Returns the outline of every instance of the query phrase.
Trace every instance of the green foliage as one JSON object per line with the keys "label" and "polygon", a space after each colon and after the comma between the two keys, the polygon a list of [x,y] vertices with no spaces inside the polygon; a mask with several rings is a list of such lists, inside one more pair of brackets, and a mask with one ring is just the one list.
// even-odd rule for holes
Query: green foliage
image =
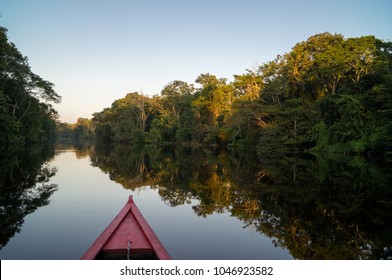
{"label": "green foliage", "polygon": [[127,94],[124,98],[114,101],[111,107],[103,110],[103,112],[95,113],[92,122],[92,126],[95,130],[96,136],[98,141],[106,140],[125,143],[144,143],[146,135],[151,128],[151,123],[154,118],[157,117],[157,109],[161,106],[155,98],[150,98],[136,92]]}
{"label": "green foliage", "polygon": [[319,123],[314,126],[315,131],[316,129],[317,137],[317,143],[313,150],[319,151],[321,150],[325,150],[329,145],[329,135],[328,128],[324,121],[322,119]]}
{"label": "green foliage", "polygon": [[315,145],[317,136],[315,132],[314,127],[319,120],[319,114],[315,109],[313,104],[300,99],[290,99],[281,105],[268,108],[270,122],[262,130],[257,148],[259,152],[266,151],[266,150],[278,152],[289,151],[304,151]]}
{"label": "green foliage", "polygon": [[[281,111],[275,115],[270,127],[263,128],[258,148],[262,150],[266,147],[273,150],[282,151],[286,149],[298,148],[298,145],[315,150],[332,152],[353,153],[383,153],[389,149],[387,145],[391,140],[389,125],[391,121],[391,51],[391,43],[378,40],[373,36],[345,39],[340,34],[332,35],[327,32],[310,37],[307,41],[297,44],[290,53],[280,56],[275,60],[260,67],[265,84],[261,94],[263,102]],[[297,103],[297,107],[292,106],[300,97],[304,104]],[[317,122],[320,115],[322,122]]]}
{"label": "green foliage", "polygon": [[[95,114],[92,120],[80,119],[74,124],[57,123],[57,136],[82,140],[92,138],[94,133],[98,141],[161,145],[174,143],[182,144],[242,147],[256,147],[260,151],[302,151],[306,150],[351,153],[388,153],[391,147],[392,87],[392,43],[380,41],[373,36],[346,39],[340,34],[321,33],[310,37],[305,41],[296,44],[291,51],[263,65],[255,71],[248,70],[245,74],[235,75],[232,83],[208,73],[199,75],[195,81],[200,87],[196,88],[191,84],[176,79],[163,88],[160,96],[148,97],[136,92],[127,94],[124,98],[114,101],[111,107]],[[0,28],[0,113],[2,133],[0,139],[2,146],[23,144],[54,136],[57,115],[49,102],[59,102],[60,98],[53,89],[53,84],[32,73],[27,60],[7,38],[5,28]]]}
{"label": "green foliage", "polygon": [[91,122],[89,119],[85,118],[78,118],[77,122],[74,124],[62,123],[58,123],[56,129],[56,137],[60,139],[69,139],[79,141],[91,140],[94,136],[93,128],[92,127]]}
{"label": "green foliage", "polygon": [[9,42],[6,34],[7,30],[0,26],[0,122],[1,130],[0,143],[2,148],[12,145],[21,145],[40,141],[49,138],[54,137],[55,126],[55,122],[57,118],[57,113],[52,107],[50,102],[59,103],[61,99],[56,93],[53,88],[53,84],[43,79],[31,71],[27,58],[22,55],[18,50],[15,45]]}
{"label": "green foliage", "polygon": [[263,79],[259,72],[254,72],[247,69],[247,73],[242,75],[234,75],[234,80],[233,84],[235,97],[241,100],[247,100],[251,101],[259,99],[260,92],[264,84]]}
{"label": "green foliage", "polygon": [[197,90],[195,94],[195,99],[192,104],[195,115],[195,129],[194,140],[200,143],[202,142],[210,144],[216,144],[220,142],[225,142],[225,138],[223,130],[221,131],[225,121],[225,117],[231,114],[232,108],[232,104],[234,100],[233,91],[233,87],[229,84],[227,84],[226,79],[218,79],[216,76],[208,74],[201,74],[196,80],[202,87]]}
{"label": "green foliage", "polygon": [[323,33],[312,36],[305,41],[295,45],[291,51],[263,65],[255,71],[248,70],[244,75],[234,75],[234,81],[229,83],[224,79],[208,73],[199,75],[195,81],[200,87],[196,88],[182,81],[176,80],[166,85],[161,91],[161,95],[150,98],[138,93],[131,93],[113,103],[111,107],[93,115],[92,125],[99,140],[129,143],[152,143],[156,145],[169,144],[206,145],[256,148],[260,151],[305,151],[309,150],[339,153],[387,153],[391,146],[392,78],[392,43],[380,41],[373,36],[346,39],[340,34]]}

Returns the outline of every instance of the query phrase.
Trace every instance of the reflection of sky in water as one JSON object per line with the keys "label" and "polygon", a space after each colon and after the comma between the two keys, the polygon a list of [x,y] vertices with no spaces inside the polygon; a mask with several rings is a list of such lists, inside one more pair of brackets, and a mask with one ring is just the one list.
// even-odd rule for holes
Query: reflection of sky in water
{"label": "reflection of sky in water", "polygon": [[89,157],[76,157],[74,151],[65,151],[56,155],[55,159],[51,162],[51,166],[56,166],[59,170],[50,183],[58,184],[58,191],[51,196],[49,205],[41,208],[26,217],[21,232],[15,235],[0,252],[0,259],[78,259],[117,214],[127,201],[128,195],[133,194],[136,203],[144,216],[174,259],[285,259],[292,258],[286,250],[274,247],[270,239],[256,232],[250,227],[243,229],[244,224],[228,214],[213,214],[205,218],[196,216],[192,209],[193,203],[172,208],[164,204],[156,191],[146,187],[133,192],[125,189],[120,185],[112,181],[98,168],[91,166]]}

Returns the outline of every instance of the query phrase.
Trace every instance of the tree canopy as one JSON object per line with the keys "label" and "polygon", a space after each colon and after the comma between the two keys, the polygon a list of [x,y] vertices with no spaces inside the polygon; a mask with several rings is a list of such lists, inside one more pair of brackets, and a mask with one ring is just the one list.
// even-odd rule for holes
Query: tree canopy
{"label": "tree canopy", "polygon": [[27,58],[20,53],[14,44],[8,41],[6,28],[0,26],[0,128],[1,132],[0,137],[1,147],[5,147],[11,144],[22,144],[40,141],[44,138],[54,136],[57,114],[50,103],[57,103],[61,101],[60,96],[55,92],[53,84],[43,79],[39,76],[31,71]]}
{"label": "tree canopy", "polygon": [[196,85],[177,80],[171,82],[163,88],[160,95],[151,98],[139,93],[130,93],[121,99],[114,101],[111,107],[94,114],[91,125],[95,130],[98,140],[132,143],[151,143],[158,144],[177,143],[197,145],[241,146],[254,147],[261,151],[312,150],[351,153],[387,153],[391,147],[392,63],[392,43],[382,41],[372,36],[345,39],[341,34],[321,33],[295,45],[290,52],[278,56],[273,60],[262,65],[255,71],[248,70],[243,75],[234,75],[234,81],[230,82],[209,73],[200,74],[195,80]]}

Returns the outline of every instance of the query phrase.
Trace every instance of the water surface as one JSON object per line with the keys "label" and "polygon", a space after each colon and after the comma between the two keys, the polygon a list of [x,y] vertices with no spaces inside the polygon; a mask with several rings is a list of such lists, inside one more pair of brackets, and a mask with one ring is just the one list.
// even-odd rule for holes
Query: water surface
{"label": "water surface", "polygon": [[360,158],[347,158],[336,160],[325,158],[287,156],[275,157],[242,153],[241,155],[203,149],[188,149],[168,150],[152,147],[145,149],[133,149],[124,146],[80,147],[59,145],[55,148],[43,149],[38,152],[7,155],[7,164],[2,164],[1,183],[2,192],[1,203],[2,233],[0,259],[78,259],[111,221],[125,204],[129,195],[133,195],[137,205],[168,251],[174,259],[391,259],[391,208],[390,169],[387,164],[378,165]]}

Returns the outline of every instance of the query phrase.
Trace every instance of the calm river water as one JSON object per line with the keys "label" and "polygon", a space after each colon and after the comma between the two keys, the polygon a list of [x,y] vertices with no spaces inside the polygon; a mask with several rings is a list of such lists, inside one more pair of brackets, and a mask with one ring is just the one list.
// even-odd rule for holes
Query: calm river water
{"label": "calm river water", "polygon": [[45,260],[78,259],[111,221],[125,204],[129,195],[133,195],[136,204],[173,259],[390,259],[392,255],[391,244],[391,173],[388,164],[369,163],[360,158],[338,161],[311,157],[303,158],[286,156],[279,159],[253,155],[243,156],[200,149],[188,149],[169,151],[155,148],[134,150],[127,147],[112,147],[58,145],[54,147],[26,152],[3,154],[0,176],[1,200],[1,236],[0,259],[32,259]]}

